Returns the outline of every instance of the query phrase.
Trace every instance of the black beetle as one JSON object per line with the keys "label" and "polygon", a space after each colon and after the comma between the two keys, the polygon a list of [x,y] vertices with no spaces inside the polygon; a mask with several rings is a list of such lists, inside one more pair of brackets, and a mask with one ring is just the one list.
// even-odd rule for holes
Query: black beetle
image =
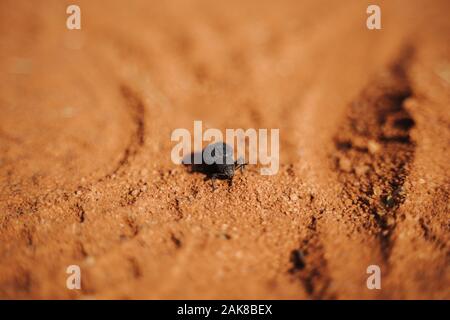
{"label": "black beetle", "polygon": [[212,181],[213,189],[216,189],[214,181],[217,179],[228,180],[230,185],[232,184],[232,180],[234,176],[235,170],[241,169],[241,173],[247,164],[239,160],[234,161],[234,155],[232,147],[223,142],[217,142],[209,145],[204,149],[202,153],[203,163],[202,163],[204,171],[209,177]]}

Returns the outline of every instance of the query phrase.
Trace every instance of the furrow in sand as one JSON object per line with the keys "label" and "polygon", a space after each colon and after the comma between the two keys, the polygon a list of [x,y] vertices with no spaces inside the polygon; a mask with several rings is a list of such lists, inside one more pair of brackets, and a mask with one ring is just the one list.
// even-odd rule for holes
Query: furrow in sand
{"label": "furrow in sand", "polygon": [[295,276],[301,281],[306,292],[311,299],[329,299],[335,297],[327,291],[331,281],[329,275],[327,262],[325,258],[323,245],[320,239],[320,235],[317,230],[317,221],[321,217],[312,216],[307,228],[307,234],[302,240],[299,248],[292,251],[291,254],[290,259],[292,266],[289,272]]}
{"label": "furrow in sand", "polygon": [[144,104],[142,100],[132,89],[125,85],[120,86],[120,91],[127,103],[127,106],[133,121],[135,125],[135,130],[130,139],[130,141],[117,165],[107,177],[117,173],[125,166],[129,163],[130,159],[137,154],[138,150],[143,146],[145,137],[145,108]]}
{"label": "furrow in sand", "polygon": [[395,229],[398,218],[397,213],[398,209],[405,199],[405,194],[403,186],[409,172],[415,149],[415,144],[410,135],[410,130],[415,126],[415,121],[404,107],[404,101],[413,95],[407,76],[407,66],[413,51],[408,47],[402,53],[398,60],[369,85],[353,103],[349,109],[349,113],[345,121],[335,139],[335,150],[334,157],[339,180],[343,187],[344,206],[351,208],[356,206],[355,214],[364,217],[362,224],[363,230],[375,234],[378,239],[381,253],[384,263],[388,262],[392,246],[392,234]]}

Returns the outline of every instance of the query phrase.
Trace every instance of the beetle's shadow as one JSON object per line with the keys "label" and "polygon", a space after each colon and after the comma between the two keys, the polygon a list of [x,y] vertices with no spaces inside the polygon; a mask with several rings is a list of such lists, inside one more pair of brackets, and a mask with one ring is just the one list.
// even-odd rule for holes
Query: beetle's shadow
{"label": "beetle's shadow", "polygon": [[[182,161],[182,164],[187,167],[189,172],[192,173],[200,173],[205,175],[205,180],[209,179],[213,173],[212,166],[207,164],[203,162],[203,152],[192,152],[192,153],[184,157]],[[195,157],[199,157],[202,159],[202,163],[198,164],[194,163],[194,161]]]}

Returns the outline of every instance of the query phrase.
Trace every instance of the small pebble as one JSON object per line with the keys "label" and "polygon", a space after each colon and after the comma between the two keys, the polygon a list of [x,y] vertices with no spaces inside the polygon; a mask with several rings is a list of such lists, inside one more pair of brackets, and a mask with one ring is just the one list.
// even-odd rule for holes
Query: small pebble
{"label": "small pebble", "polygon": [[347,172],[351,172],[352,168],[352,164],[351,162],[348,158],[342,157],[339,160],[339,167],[342,171]]}
{"label": "small pebble", "polygon": [[362,165],[355,167],[355,173],[359,176],[364,175],[367,171],[368,173],[369,167],[365,165]]}
{"label": "small pebble", "polygon": [[371,154],[375,154],[379,152],[381,148],[381,145],[375,141],[373,140],[369,140],[367,145],[368,149]]}
{"label": "small pebble", "polygon": [[86,264],[91,266],[95,264],[95,258],[91,256],[87,256],[89,257],[86,257],[85,262]]}

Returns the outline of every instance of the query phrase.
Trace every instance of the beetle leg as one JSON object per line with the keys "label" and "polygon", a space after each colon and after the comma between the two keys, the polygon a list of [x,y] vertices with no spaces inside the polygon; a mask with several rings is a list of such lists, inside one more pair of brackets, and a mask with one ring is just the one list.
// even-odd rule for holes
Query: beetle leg
{"label": "beetle leg", "polygon": [[241,169],[240,170],[242,174],[243,171],[245,166],[249,164],[247,163],[238,163],[236,160],[235,165],[235,170]]}
{"label": "beetle leg", "polygon": [[216,190],[215,179],[216,181],[217,176],[216,174],[212,174],[211,178],[213,191]]}

